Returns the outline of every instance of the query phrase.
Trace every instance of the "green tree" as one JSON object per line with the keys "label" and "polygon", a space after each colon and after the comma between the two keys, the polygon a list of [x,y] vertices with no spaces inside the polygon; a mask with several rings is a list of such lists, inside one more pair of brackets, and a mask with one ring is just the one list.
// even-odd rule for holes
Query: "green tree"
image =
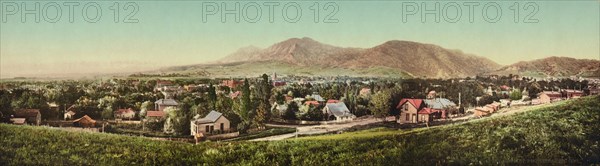
{"label": "green tree", "polygon": [[294,102],[293,102],[288,105],[287,109],[283,115],[282,118],[288,120],[297,120],[296,113],[297,111],[298,113],[299,109],[298,105]]}
{"label": "green tree", "polygon": [[209,85],[208,92],[208,96],[211,108],[212,109],[218,109],[216,108],[217,98],[216,89],[211,82]]}
{"label": "green tree", "polygon": [[514,89],[510,94],[510,99],[513,100],[520,100],[522,97],[522,92],[517,89]]}
{"label": "green tree", "polygon": [[377,92],[374,96],[373,94],[371,101],[370,102],[370,108],[374,116],[376,117],[385,119],[389,114],[389,112],[391,109],[390,98],[391,100],[391,95],[390,91],[386,90],[385,90]]}
{"label": "green tree", "polygon": [[101,114],[101,115],[104,120],[111,119],[114,117],[113,109],[109,107],[105,107]]}
{"label": "green tree", "polygon": [[141,118],[145,118],[147,111],[153,110],[154,108],[154,103],[150,101],[146,101],[142,103],[140,107],[140,111],[139,116]]}

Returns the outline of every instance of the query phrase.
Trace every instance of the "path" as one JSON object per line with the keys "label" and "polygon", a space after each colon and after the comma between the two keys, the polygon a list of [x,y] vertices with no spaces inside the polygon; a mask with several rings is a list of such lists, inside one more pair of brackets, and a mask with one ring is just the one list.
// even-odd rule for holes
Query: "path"
{"label": "path", "polygon": [[293,127],[297,129],[297,132],[285,134],[267,137],[254,139],[249,141],[268,141],[281,140],[294,137],[297,135],[308,135],[321,134],[338,131],[344,130],[350,128],[354,126],[365,125],[380,122],[383,120],[371,117],[370,117],[363,119],[355,120],[347,123],[333,124],[318,125],[308,126],[286,125],[270,125],[272,126],[289,127]]}

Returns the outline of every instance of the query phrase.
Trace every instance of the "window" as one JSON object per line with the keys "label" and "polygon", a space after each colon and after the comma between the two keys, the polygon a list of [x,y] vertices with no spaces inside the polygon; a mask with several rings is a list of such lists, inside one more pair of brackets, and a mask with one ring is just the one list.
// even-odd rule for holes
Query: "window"
{"label": "window", "polygon": [[224,131],[224,123],[220,123],[220,130],[223,131]]}
{"label": "window", "polygon": [[209,130],[209,126],[205,126],[205,132],[211,132]]}
{"label": "window", "polygon": [[405,114],[406,118],[406,121],[409,121],[410,119],[410,114],[408,113]]}
{"label": "window", "polygon": [[406,111],[408,111],[408,104],[405,103],[403,106],[403,110]]}

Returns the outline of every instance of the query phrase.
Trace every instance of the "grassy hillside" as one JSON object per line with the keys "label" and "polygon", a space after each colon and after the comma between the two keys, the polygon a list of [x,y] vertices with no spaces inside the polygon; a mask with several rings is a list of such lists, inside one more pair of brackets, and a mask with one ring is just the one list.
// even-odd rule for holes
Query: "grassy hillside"
{"label": "grassy hillside", "polygon": [[100,164],[119,165],[139,164],[168,165],[195,165],[199,164],[214,165],[230,164],[273,165],[338,165],[342,164],[359,165],[398,165],[471,164],[484,165],[497,164],[546,165],[574,165],[600,163],[600,96],[594,96],[565,102],[556,106],[534,110],[512,116],[483,120],[459,125],[409,131],[394,131],[387,129],[378,129],[347,133],[364,136],[346,139],[313,139],[309,138],[272,142],[240,142],[204,143],[199,145],[162,141],[155,141],[142,138],[96,133],[75,133],[40,127],[0,125],[0,165],[15,165],[19,164],[40,165],[72,164],[79,165],[96,165]]}

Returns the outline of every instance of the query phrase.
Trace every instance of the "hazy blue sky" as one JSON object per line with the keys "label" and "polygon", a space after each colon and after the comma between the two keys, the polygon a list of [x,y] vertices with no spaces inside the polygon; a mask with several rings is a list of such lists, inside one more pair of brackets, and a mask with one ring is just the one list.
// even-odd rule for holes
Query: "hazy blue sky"
{"label": "hazy blue sky", "polygon": [[[146,70],[167,66],[203,63],[219,59],[241,47],[252,45],[264,48],[274,43],[294,37],[309,37],[324,43],[346,47],[372,47],[389,40],[406,40],[439,45],[445,48],[461,50],[468,53],[486,57],[501,64],[509,64],[523,60],[529,60],[553,56],[565,56],[577,58],[600,59],[600,1],[535,1],[530,4],[520,1],[480,1],[473,11],[473,23],[469,19],[469,6],[463,1],[439,1],[440,23],[434,21],[436,15],[428,14],[424,24],[420,16],[425,4],[429,10],[434,9],[435,1],[319,1],[319,23],[314,22],[315,10],[310,10],[315,1],[265,1],[278,4],[274,9],[273,22],[269,22],[269,5],[262,1],[138,1],[133,4],[119,3],[119,23],[114,22],[113,1],[82,1],[76,6],[57,1],[39,1],[40,23],[35,23],[35,14],[25,14],[25,24],[21,19],[23,2],[28,10],[35,9],[35,1],[2,1],[0,10],[2,21],[0,28],[0,77],[29,76],[46,76],[58,73],[97,73]],[[222,11],[224,2],[228,9],[234,9],[235,2],[239,2],[242,15],[239,23],[234,21],[234,15],[226,15],[226,23],[221,22],[221,14],[207,15],[203,22],[203,5],[209,9],[215,4]],[[282,13],[283,7],[287,5],[288,20],[295,18],[294,2],[302,9],[302,15],[297,22],[286,21]],[[87,17],[93,22],[96,12],[93,5],[88,3],[96,3],[102,10],[102,16],[94,23],[85,21],[82,12],[87,3]],[[123,19],[133,11],[135,5],[139,9],[132,18],[137,19],[139,23],[123,23]],[[338,10],[332,18],[337,19],[337,23],[323,23],[325,18],[336,6]],[[495,3],[499,5],[502,12],[500,19],[492,20],[496,15]],[[515,9],[510,7],[517,2],[519,6],[519,19],[515,22]],[[252,20],[256,13],[257,4],[261,9],[260,20]],[[457,14],[455,5],[461,8],[461,17],[457,20],[452,20]],[[73,6],[73,22],[69,22],[69,6]],[[488,16],[492,21],[486,21],[483,15],[486,4]],[[61,18],[56,20],[56,6],[60,7]],[[524,18],[538,8],[529,21]],[[526,23],[536,19],[538,23]]]}

